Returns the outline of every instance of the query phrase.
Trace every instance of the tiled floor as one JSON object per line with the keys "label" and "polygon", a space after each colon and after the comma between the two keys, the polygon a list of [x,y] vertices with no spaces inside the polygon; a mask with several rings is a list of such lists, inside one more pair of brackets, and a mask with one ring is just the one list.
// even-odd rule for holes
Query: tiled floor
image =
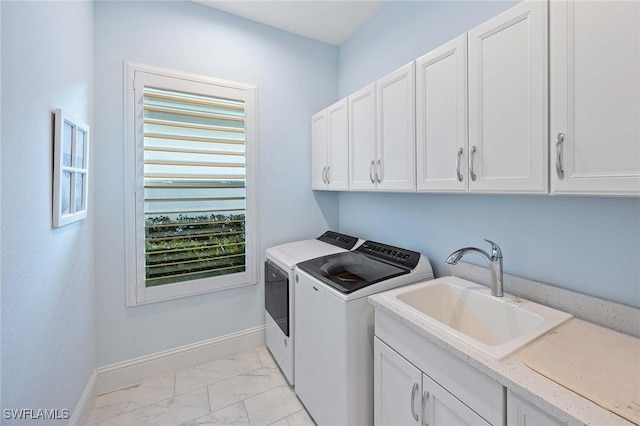
{"label": "tiled floor", "polygon": [[262,426],[313,426],[314,423],[277,367],[267,348],[261,347],[254,350],[149,380],[136,385],[99,396],[96,400],[87,424],[93,426],[140,426],[144,425],[165,426],[239,425]]}

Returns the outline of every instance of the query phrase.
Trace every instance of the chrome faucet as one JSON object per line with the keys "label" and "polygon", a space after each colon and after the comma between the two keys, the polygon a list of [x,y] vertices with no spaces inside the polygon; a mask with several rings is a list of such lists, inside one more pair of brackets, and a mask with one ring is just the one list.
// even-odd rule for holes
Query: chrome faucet
{"label": "chrome faucet", "polygon": [[503,260],[502,251],[496,243],[486,239],[485,240],[492,245],[492,251],[491,256],[483,250],[473,247],[466,247],[455,251],[446,259],[446,263],[454,265],[466,254],[470,252],[478,254],[486,260],[489,266],[491,274],[491,294],[496,297],[503,297]]}

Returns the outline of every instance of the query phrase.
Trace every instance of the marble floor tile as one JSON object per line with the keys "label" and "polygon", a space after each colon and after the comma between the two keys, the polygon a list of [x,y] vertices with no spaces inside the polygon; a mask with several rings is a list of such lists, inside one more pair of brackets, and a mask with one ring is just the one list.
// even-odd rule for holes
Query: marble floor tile
{"label": "marble floor tile", "polygon": [[268,367],[275,367],[277,366],[276,362],[271,354],[269,350],[266,346],[263,346],[256,349],[257,354],[263,366]]}
{"label": "marble floor tile", "polygon": [[224,377],[220,380],[263,367],[262,363],[257,359],[227,358],[221,359],[208,363],[198,365],[197,368],[219,373],[220,377]]}
{"label": "marble floor tile", "polygon": [[213,371],[204,369],[197,367],[196,367],[176,372],[175,394],[178,395],[198,389],[214,383],[216,383],[231,377],[226,373],[222,373],[218,371]]}
{"label": "marble floor tile", "polygon": [[250,426],[249,420],[243,402],[237,403],[196,419],[183,424],[182,426],[237,426]]}
{"label": "marble floor tile", "polygon": [[176,381],[175,390],[177,395],[212,384],[249,371],[263,367],[255,350],[252,351],[243,353],[197,366],[193,368],[180,371],[176,373]]}
{"label": "marble floor tile", "polygon": [[261,426],[269,424],[273,426],[314,426],[313,422],[287,383],[266,346],[153,379],[100,396],[96,399],[87,424],[93,426],[183,426],[230,425]]}
{"label": "marble floor tile", "polygon": [[264,367],[242,374],[208,386],[211,412],[272,389],[285,384],[286,380],[277,368],[268,368]]}
{"label": "marble floor tile", "polygon": [[192,392],[187,393],[144,407],[123,415],[110,419],[109,422],[117,426],[175,426],[200,417],[209,413],[208,394],[206,387]]}
{"label": "marble floor tile", "polygon": [[269,426],[289,426],[289,424],[286,418],[284,418],[272,423],[270,423]]}
{"label": "marble floor tile", "polygon": [[139,384],[111,392],[97,397],[89,416],[87,424],[95,424],[148,405],[174,396],[174,390],[175,374],[171,374],[148,380]]}
{"label": "marble floor tile", "polygon": [[258,354],[256,349],[253,349],[248,351],[237,354],[228,357],[226,358],[237,360],[258,361],[259,361],[259,359]]}
{"label": "marble floor tile", "polygon": [[305,409],[303,409],[287,417],[288,426],[315,426],[315,423],[309,414]]}
{"label": "marble floor tile", "polygon": [[265,426],[279,419],[286,417],[304,408],[293,391],[288,385],[283,385],[265,392],[249,398],[244,401],[248,416],[252,426]]}

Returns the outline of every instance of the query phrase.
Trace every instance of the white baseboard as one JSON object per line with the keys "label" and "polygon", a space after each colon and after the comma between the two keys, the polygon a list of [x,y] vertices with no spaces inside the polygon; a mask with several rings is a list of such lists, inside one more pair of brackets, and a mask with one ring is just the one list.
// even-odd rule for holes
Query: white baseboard
{"label": "white baseboard", "polygon": [[70,426],[84,426],[88,419],[96,395],[97,385],[97,375],[96,370],[94,370],[75,409],[72,414],[68,424]]}
{"label": "white baseboard", "polygon": [[100,395],[121,388],[133,385],[155,377],[188,368],[265,345],[265,326],[261,325],[253,328],[161,352],[106,366],[97,369],[97,394]]}

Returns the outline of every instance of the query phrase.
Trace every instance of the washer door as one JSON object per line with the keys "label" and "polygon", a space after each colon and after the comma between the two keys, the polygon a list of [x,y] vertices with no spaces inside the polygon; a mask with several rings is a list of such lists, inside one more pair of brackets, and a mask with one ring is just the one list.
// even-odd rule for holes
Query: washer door
{"label": "washer door", "polygon": [[288,274],[283,270],[268,259],[265,263],[265,306],[266,310],[288,338],[290,333],[289,328],[289,283]]}

